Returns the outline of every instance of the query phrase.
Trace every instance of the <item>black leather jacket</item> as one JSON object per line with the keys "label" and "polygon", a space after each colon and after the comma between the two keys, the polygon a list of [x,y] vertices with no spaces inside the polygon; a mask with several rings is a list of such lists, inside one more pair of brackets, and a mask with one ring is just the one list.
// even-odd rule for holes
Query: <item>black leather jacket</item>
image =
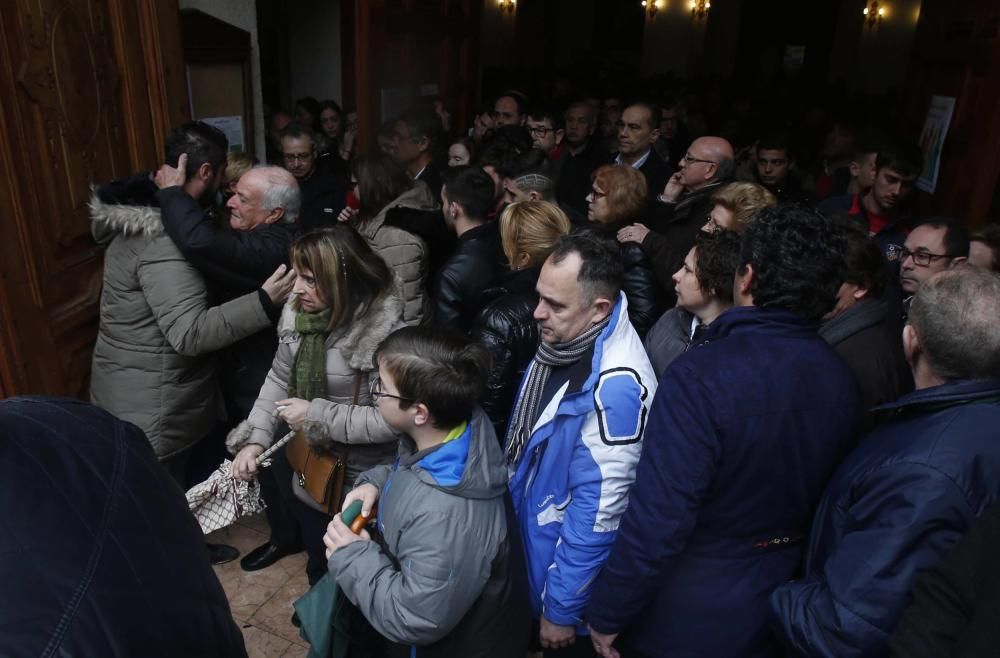
{"label": "black leather jacket", "polygon": [[519,386],[528,365],[535,354],[540,337],[538,325],[532,316],[538,301],[535,286],[541,267],[508,272],[501,286],[485,293],[493,298],[480,312],[476,318],[471,332],[473,339],[486,347],[491,354],[493,361],[489,376],[487,390],[481,402],[481,406],[490,418],[501,442],[505,437],[508,418]]}
{"label": "black leather jacket", "polygon": [[505,260],[501,246],[499,232],[495,222],[488,222],[464,232],[459,238],[457,247],[439,272],[433,290],[435,324],[464,332],[468,331],[476,315],[483,305],[482,292],[497,285],[503,273]]}
{"label": "black leather jacket", "polygon": [[633,223],[633,219],[609,225],[591,224],[591,228],[603,237],[618,244],[619,251],[624,269],[623,291],[627,297],[629,319],[641,339],[645,337],[651,327],[669,307],[667,291],[658,282],[652,263],[638,243],[634,242],[618,243],[616,239],[617,231],[624,226]]}

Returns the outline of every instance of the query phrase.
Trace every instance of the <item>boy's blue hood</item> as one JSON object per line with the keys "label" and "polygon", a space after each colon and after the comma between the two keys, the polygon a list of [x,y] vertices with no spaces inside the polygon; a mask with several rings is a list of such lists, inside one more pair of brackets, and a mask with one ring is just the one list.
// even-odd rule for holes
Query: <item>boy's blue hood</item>
{"label": "boy's blue hood", "polygon": [[491,423],[485,413],[477,408],[462,435],[448,442],[420,452],[401,455],[399,464],[408,466],[422,482],[457,496],[476,499],[488,499],[501,496],[506,492],[507,477],[505,460]]}

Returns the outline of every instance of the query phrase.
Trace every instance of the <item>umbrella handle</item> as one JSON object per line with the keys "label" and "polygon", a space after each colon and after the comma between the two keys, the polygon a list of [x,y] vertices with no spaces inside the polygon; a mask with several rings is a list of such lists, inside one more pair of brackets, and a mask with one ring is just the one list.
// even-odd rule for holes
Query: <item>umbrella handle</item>
{"label": "umbrella handle", "polygon": [[256,464],[259,466],[265,461],[270,458],[271,455],[283,447],[293,438],[296,432],[294,431],[290,431],[283,437],[266,450],[256,458]]}

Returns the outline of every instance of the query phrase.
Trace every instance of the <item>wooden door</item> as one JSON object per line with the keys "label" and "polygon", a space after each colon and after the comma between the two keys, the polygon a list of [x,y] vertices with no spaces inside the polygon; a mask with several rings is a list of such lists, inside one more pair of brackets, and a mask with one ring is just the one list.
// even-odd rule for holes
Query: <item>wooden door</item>
{"label": "wooden door", "polygon": [[27,394],[86,396],[97,323],[102,274],[102,253],[90,237],[87,205],[91,185],[157,166],[167,130],[186,117],[187,102],[177,0],[5,0],[0,7],[0,163],[0,298],[0,396]]}
{"label": "wooden door", "polygon": [[[480,76],[479,53],[479,36],[483,4],[482,0],[355,0],[342,3],[346,60],[353,63],[344,70],[344,88],[353,90],[358,113],[358,133],[362,148],[367,147],[380,123],[383,112],[381,90],[406,88],[413,99],[419,98],[423,85],[435,85],[452,117],[453,129],[471,119],[478,101]],[[353,61],[348,49],[353,45]]]}

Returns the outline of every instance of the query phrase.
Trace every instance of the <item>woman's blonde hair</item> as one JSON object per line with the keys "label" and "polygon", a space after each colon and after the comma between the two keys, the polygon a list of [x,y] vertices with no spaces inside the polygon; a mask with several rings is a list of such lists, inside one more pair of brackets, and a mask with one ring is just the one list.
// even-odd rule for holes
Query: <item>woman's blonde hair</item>
{"label": "woman's blonde hair", "polygon": [[[290,261],[297,272],[310,271],[316,283],[319,296],[331,311],[329,329],[334,330],[350,322],[353,318],[363,316],[374,301],[389,292],[393,284],[392,273],[384,261],[352,227],[343,223],[312,231],[301,236],[292,243],[290,250]],[[298,310],[297,302],[294,307]]]}
{"label": "woman's blonde hair", "polygon": [[597,169],[592,175],[592,181],[607,195],[607,202],[610,213],[608,221],[602,223],[614,225],[637,219],[647,205],[649,194],[648,186],[645,176],[635,168],[627,165],[606,165]]}
{"label": "woman's blonde hair", "polygon": [[245,152],[228,152],[226,158],[227,159],[225,172],[220,187],[225,188],[233,182],[237,181],[255,166],[255,162],[252,156]]}
{"label": "woman's blonde hair", "polygon": [[566,214],[555,204],[545,201],[526,201],[509,204],[499,218],[499,228],[503,250],[512,265],[518,254],[525,253],[531,258],[531,265],[541,265],[551,252],[557,239],[570,231],[570,222]]}
{"label": "woman's blonde hair", "polygon": [[748,182],[735,182],[722,187],[711,196],[711,202],[724,208],[733,213],[735,223],[733,229],[737,232],[741,232],[745,226],[757,212],[767,207],[775,205],[776,199],[772,193],[759,184]]}

